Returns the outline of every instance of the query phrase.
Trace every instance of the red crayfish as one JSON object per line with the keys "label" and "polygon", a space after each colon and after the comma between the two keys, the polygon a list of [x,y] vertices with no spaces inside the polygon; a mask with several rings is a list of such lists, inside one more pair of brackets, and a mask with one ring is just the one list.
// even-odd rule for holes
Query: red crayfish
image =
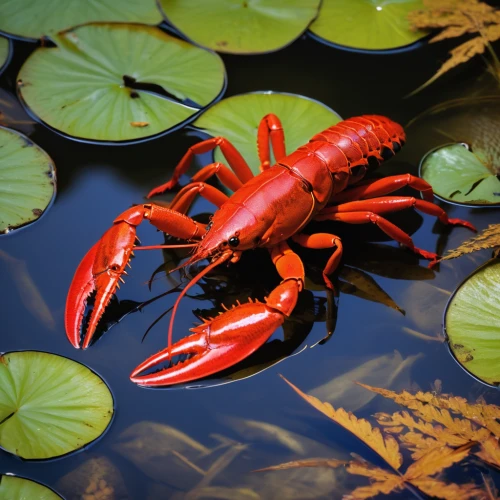
{"label": "red crayfish", "polygon": [[[425,181],[408,173],[375,180],[363,180],[366,173],[399,151],[405,140],[405,133],[400,125],[383,116],[369,115],[348,119],[316,135],[305,145],[286,156],[283,129],[277,116],[271,114],[264,117],[259,125],[257,141],[262,172],[255,177],[243,158],[230,142],[222,137],[210,138],[191,147],[177,166],[170,181],[150,192],[149,197],[175,187],[195,155],[220,147],[231,169],[221,163],[213,163],[200,170],[187,185],[180,190],[168,208],[151,203],[131,207],[116,218],[113,225],[90,250],[79,265],[70,287],[66,306],[65,323],[68,338],[75,348],[80,347],[81,326],[88,297],[96,289],[95,303],[83,341],[83,349],[89,346],[98,323],[120,281],[134,249],[163,247],[136,247],[136,227],[145,219],[161,231],[188,242],[183,246],[192,247],[192,254],[181,268],[207,258],[210,262],[182,291],[174,305],[168,333],[168,347],[145,361],[132,372],[131,381],[144,386],[163,386],[196,380],[228,368],[250,355],[264,343],[292,312],[304,283],[304,269],[300,257],[288,246],[287,239],[305,247],[319,249],[332,248],[332,253],[323,271],[326,286],[333,289],[329,276],[336,270],[342,255],[342,242],[336,235],[325,233],[308,234],[302,231],[311,220],[330,220],[353,224],[374,223],[391,238],[405,245],[423,258],[436,262],[437,254],[417,248],[409,235],[381,215],[411,207],[437,217],[442,223],[461,225],[475,230],[469,222],[449,218],[443,210],[433,203],[433,188]],[[214,268],[224,263],[237,262],[243,252],[258,247],[267,248],[282,280],[263,302],[253,301],[235,306],[215,318],[191,329],[193,333],[172,345],[171,341],[174,317],[180,300],[193,285]],[[185,215],[198,194],[218,207],[207,227]],[[407,185],[421,192],[424,199],[386,195]],[[142,374],[179,354],[189,354],[188,359],[153,373]],[[230,197],[204,181],[214,175],[235,193]],[[270,147],[277,163],[270,165]]]}

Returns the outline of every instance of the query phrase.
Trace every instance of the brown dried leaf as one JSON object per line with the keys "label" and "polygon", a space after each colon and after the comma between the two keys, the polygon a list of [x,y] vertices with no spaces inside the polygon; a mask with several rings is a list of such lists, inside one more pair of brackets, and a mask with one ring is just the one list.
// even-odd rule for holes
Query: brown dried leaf
{"label": "brown dried leaf", "polygon": [[348,495],[344,495],[343,500],[360,500],[370,498],[379,494],[388,494],[395,490],[395,489],[400,488],[403,484],[402,478],[397,476],[393,476],[383,482],[375,482],[368,486],[359,487],[354,490]]}
{"label": "brown dried leaf", "polygon": [[500,468],[500,446],[497,438],[491,436],[489,439],[481,443],[481,450],[475,454],[484,461],[488,463],[492,464],[499,468]]}
{"label": "brown dried leaf", "polygon": [[[500,437],[500,425],[496,419],[500,419],[500,407],[492,404],[469,404],[465,398],[442,395],[438,396],[431,393],[426,393],[419,391],[414,394],[404,391],[397,393],[386,389],[378,388],[357,382],[363,387],[395,401],[396,403],[418,412],[418,416],[424,418],[427,416],[444,424],[448,420],[444,414],[438,413],[429,414],[430,409],[426,409],[426,405],[451,411],[461,415],[471,420],[475,423],[487,429],[498,437]],[[479,440],[476,435],[475,440]]]}
{"label": "brown dried leaf", "polygon": [[500,224],[491,224],[478,235],[466,241],[457,248],[449,251],[441,260],[447,260],[459,257],[466,254],[485,249],[493,248],[499,246],[500,246]]}
{"label": "brown dried leaf", "polygon": [[424,5],[425,9],[410,13],[408,18],[413,29],[425,29],[440,28],[444,30],[430,41],[433,42],[439,41],[450,38],[455,38],[468,33],[474,33],[478,35],[456,47],[450,52],[451,56],[431,78],[412,93],[413,94],[424,88],[446,72],[460,64],[467,61],[476,55],[484,52],[489,43],[500,39],[500,11],[489,5],[478,0],[425,0]]}
{"label": "brown dried leaf", "polygon": [[475,498],[484,498],[484,491],[479,488],[475,485],[470,483],[460,485],[453,483],[448,483],[430,478],[424,478],[420,479],[412,480],[412,484],[428,495],[432,497],[449,500],[465,500]]}
{"label": "brown dried leaf", "polygon": [[412,457],[414,460],[418,460],[434,448],[438,448],[442,446],[442,443],[434,438],[430,437],[426,437],[420,432],[411,431],[404,434],[400,434],[399,437],[400,443],[402,444],[412,452]]}
{"label": "brown dried leaf", "polygon": [[464,459],[469,453],[471,447],[475,445],[475,443],[469,443],[459,448],[455,449],[445,446],[433,449],[426,454],[421,458],[409,466],[404,476],[405,480],[413,482],[415,479],[424,478],[427,476],[432,476],[438,473],[454,464]]}
{"label": "brown dried leaf", "polygon": [[350,412],[346,412],[343,408],[335,409],[328,403],[324,403],[312,396],[307,395],[286,379],[282,377],[301,397],[318,410],[352,433],[370,447],[377,453],[392,467],[397,470],[402,464],[402,458],[397,441],[391,436],[384,437],[378,428],[373,428],[369,422],[364,419],[359,419]]}
{"label": "brown dried leaf", "polygon": [[314,458],[310,459],[298,460],[284,463],[277,465],[263,468],[255,470],[254,472],[259,472],[277,470],[285,470],[294,468],[313,467],[325,467],[336,468],[345,465],[350,462],[336,459]]}

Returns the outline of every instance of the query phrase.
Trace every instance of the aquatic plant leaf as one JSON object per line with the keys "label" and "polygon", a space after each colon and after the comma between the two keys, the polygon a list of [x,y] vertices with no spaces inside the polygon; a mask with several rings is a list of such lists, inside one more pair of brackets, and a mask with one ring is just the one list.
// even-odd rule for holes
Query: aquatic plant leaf
{"label": "aquatic plant leaf", "polygon": [[430,79],[417,89],[414,93],[424,88],[451,69],[469,60],[475,56],[484,53],[490,43],[500,39],[500,11],[489,5],[479,0],[458,0],[451,2],[447,0],[423,0],[424,8],[410,13],[407,18],[414,29],[443,29],[443,31],[431,39],[430,43],[452,38],[459,37],[468,33],[477,34],[474,38],[468,40],[450,51],[451,56]]}
{"label": "aquatic plant leaf", "polygon": [[309,31],[324,41],[356,49],[371,50],[389,50],[412,44],[427,35],[426,31],[414,30],[410,29],[407,16],[410,11],[421,8],[422,0],[387,0],[383,2],[375,2],[371,0],[351,0],[347,2],[339,2],[335,0],[324,0],[317,18],[310,26]]}
{"label": "aquatic plant leaf", "polygon": [[[266,115],[270,113],[276,114],[282,122],[285,135],[286,151],[289,153],[308,142],[313,135],[341,121],[340,116],[328,107],[316,101],[299,95],[270,92],[259,92],[234,96],[223,100],[213,106],[194,122],[194,126],[215,137],[222,136],[230,140],[243,156],[255,174],[260,173],[260,164],[257,151],[257,132],[260,121]],[[215,161],[226,162],[219,150],[215,152]],[[296,123],[301,123],[299,128]]]}
{"label": "aquatic plant leaf", "polygon": [[50,35],[73,26],[93,22],[131,22],[155,25],[162,21],[162,16],[156,5],[155,0],[128,0],[124,2],[118,2],[114,0],[98,0],[90,2],[82,2],[78,0],[46,0],[42,2],[35,0],[5,0],[0,3],[0,31],[19,37],[37,39],[45,35]]}
{"label": "aquatic plant leaf", "polygon": [[111,500],[128,497],[127,490],[121,472],[113,463],[109,458],[101,456],[89,459],[59,479],[57,483],[57,489],[67,498],[81,498],[87,500],[94,499]]}
{"label": "aquatic plant leaf", "polygon": [[447,201],[478,205],[500,204],[500,180],[497,176],[498,173],[493,166],[494,160],[480,150],[471,151],[462,144],[452,144],[437,149],[431,152],[422,159],[420,170],[421,176],[432,185],[435,194]]}
{"label": "aquatic plant leaf", "polygon": [[349,462],[345,461],[336,459],[314,458],[309,458],[311,459],[297,460],[285,463],[256,470],[255,472],[259,472],[277,470],[285,470],[294,468],[315,467],[325,467],[336,468],[347,464]]}
{"label": "aquatic plant leaf", "polygon": [[0,249],[0,258],[6,265],[5,267],[20,296],[21,301],[29,313],[48,329],[55,330],[55,320],[40,291],[29,273],[26,262],[15,258],[11,256],[4,251]]}
{"label": "aquatic plant leaf", "polygon": [[383,387],[405,387],[410,383],[409,374],[415,362],[423,357],[422,353],[405,358],[397,351],[390,353],[370,359],[365,362],[359,361],[359,365],[308,391],[310,395],[324,401],[355,411],[363,407],[376,397],[375,393],[367,391],[354,382],[366,380]]}
{"label": "aquatic plant leaf", "polygon": [[397,470],[402,465],[402,458],[397,441],[391,436],[384,437],[378,428],[373,428],[367,420],[358,418],[350,412],[346,412],[343,408],[336,409],[328,403],[324,403],[314,397],[304,393],[290,382],[282,377],[288,385],[304,399],[315,408],[356,436],[383,458],[390,466]]}
{"label": "aquatic plant leaf", "polygon": [[4,38],[5,37],[0,36],[0,74],[4,68],[5,63],[6,64],[10,54],[10,45],[8,39]]}
{"label": "aquatic plant leaf", "polygon": [[353,290],[343,282],[340,283],[340,290],[345,293],[351,294],[371,301],[380,303],[396,310],[404,315],[405,311],[399,307],[396,303],[377,283],[370,275],[358,269],[346,266],[343,266],[339,274],[339,276],[355,288]]}
{"label": "aquatic plant leaf", "polygon": [[96,24],[82,26],[51,36],[57,47],[40,47],[29,56],[21,69],[18,79],[19,94],[27,105],[40,120],[64,134],[81,140],[116,142],[139,140],[166,132],[192,119],[219,96],[224,89],[225,73],[223,64],[218,55],[168,35],[156,27],[134,24]]}
{"label": "aquatic plant leaf", "polygon": [[60,500],[63,498],[46,486],[34,481],[24,478],[18,477],[11,475],[0,475],[0,500],[26,500],[30,499],[45,500]]}
{"label": "aquatic plant leaf", "polygon": [[276,51],[291,43],[304,32],[309,24],[317,15],[320,0],[250,0],[243,2],[239,0],[160,0],[159,4],[169,21],[189,39],[199,45],[221,52],[240,54],[253,54]]}
{"label": "aquatic plant leaf", "polygon": [[83,365],[63,357],[48,353],[32,351],[20,351],[3,354],[0,358],[0,446],[5,450],[25,459],[41,459],[57,457],[79,449],[98,438],[107,429],[113,415],[113,399],[107,386],[100,377]]}
{"label": "aquatic plant leaf", "polygon": [[445,256],[443,256],[441,260],[447,260],[455,258],[477,251],[496,247],[500,246],[500,224],[491,224],[478,235],[462,243],[457,249],[449,250]]}
{"label": "aquatic plant leaf", "polygon": [[468,371],[485,383],[496,386],[500,385],[500,305],[498,299],[500,295],[500,259],[496,258],[490,261],[475,272],[460,285],[451,298],[445,316],[445,328],[450,348],[459,363]]}
{"label": "aquatic plant leaf", "polygon": [[43,150],[24,135],[12,130],[0,126],[0,233],[6,233],[37,220],[45,211],[55,195],[55,167],[51,159]]}

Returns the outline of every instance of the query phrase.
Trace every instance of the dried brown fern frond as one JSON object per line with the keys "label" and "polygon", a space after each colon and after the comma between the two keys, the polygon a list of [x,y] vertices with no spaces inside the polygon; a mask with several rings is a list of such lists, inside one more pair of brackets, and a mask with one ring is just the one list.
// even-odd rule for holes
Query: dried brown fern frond
{"label": "dried brown fern frond", "polygon": [[412,29],[442,29],[442,31],[431,39],[431,43],[470,34],[477,35],[450,51],[451,56],[438,70],[431,78],[412,93],[413,94],[421,90],[451,69],[488,50],[493,59],[492,70],[495,77],[500,81],[500,63],[490,43],[500,39],[500,10],[478,0],[423,0],[424,9],[411,12],[408,17]]}
{"label": "dried brown fern frond", "polygon": [[459,257],[466,254],[485,249],[500,247],[500,224],[490,224],[487,228],[478,235],[466,241],[457,248],[449,251],[441,260],[447,260]]}
{"label": "dried brown fern frond", "polygon": [[[414,394],[404,391],[399,393],[362,384],[358,384],[409,408],[413,412],[379,413],[374,416],[385,431],[385,436],[367,420],[361,419],[341,408],[336,409],[314,397],[304,393],[288,381],[283,379],[307,402],[360,439],[380,456],[388,465],[387,469],[374,466],[360,458],[347,462],[335,459],[321,459],[299,460],[260,470],[279,470],[302,467],[335,467],[345,466],[345,470],[351,474],[370,478],[370,485],[357,487],[348,495],[344,495],[344,500],[360,500],[405,489],[419,496],[419,492],[433,497],[453,500],[457,498],[485,500],[493,498],[496,489],[492,481],[485,482],[485,490],[472,483],[460,484],[446,482],[443,477],[446,469],[463,461],[472,452],[486,464],[495,468],[500,468],[500,447],[498,437],[494,433],[499,429],[500,407],[481,403],[470,404],[465,399],[442,394],[418,392]],[[402,455],[397,441],[412,452],[412,461],[406,468],[406,472],[402,472]]]}

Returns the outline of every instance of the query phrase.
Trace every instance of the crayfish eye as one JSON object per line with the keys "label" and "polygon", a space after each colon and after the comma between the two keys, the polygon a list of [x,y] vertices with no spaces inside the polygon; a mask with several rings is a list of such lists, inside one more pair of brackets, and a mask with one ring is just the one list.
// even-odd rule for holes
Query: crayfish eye
{"label": "crayfish eye", "polygon": [[238,237],[234,236],[228,240],[229,245],[233,247],[237,247],[238,246],[240,242]]}

